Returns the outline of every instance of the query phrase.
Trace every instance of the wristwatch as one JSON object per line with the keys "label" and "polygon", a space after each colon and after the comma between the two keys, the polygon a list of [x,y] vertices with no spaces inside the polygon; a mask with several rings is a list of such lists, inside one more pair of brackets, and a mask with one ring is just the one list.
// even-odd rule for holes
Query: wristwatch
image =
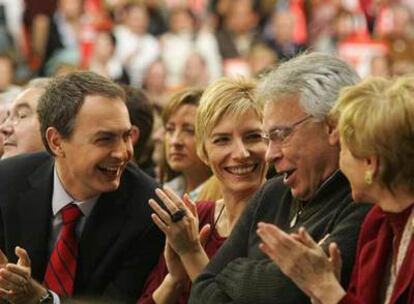
{"label": "wristwatch", "polygon": [[53,304],[54,302],[53,296],[51,292],[48,290],[47,289],[47,293],[40,298],[38,303],[41,304]]}

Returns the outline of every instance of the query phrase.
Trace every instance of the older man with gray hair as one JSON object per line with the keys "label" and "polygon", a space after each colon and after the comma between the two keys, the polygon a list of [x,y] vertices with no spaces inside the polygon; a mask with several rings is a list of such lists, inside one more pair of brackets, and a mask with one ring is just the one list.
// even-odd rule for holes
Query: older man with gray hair
{"label": "older man with gray hair", "polygon": [[284,63],[268,74],[259,86],[259,93],[265,101],[264,123],[268,145],[266,156],[268,161],[273,163],[279,175],[266,183],[253,198],[226,242],[204,271],[198,278],[193,286],[190,303],[310,303],[310,299],[264,255],[260,248],[260,240],[256,234],[257,222],[270,222],[289,233],[297,231],[299,227],[305,227],[314,239],[320,241],[320,245],[327,252],[329,242],[336,242],[341,250],[343,260],[342,283],[345,287],[349,281],[355,253],[359,228],[369,207],[364,204],[353,204],[349,184],[338,168],[339,150],[338,136],[327,120],[327,115],[334,104],[339,92],[342,87],[355,84],[360,79],[349,65],[333,56],[315,53],[301,55]]}
{"label": "older man with gray hair", "polygon": [[37,78],[30,81],[24,89],[14,100],[9,106],[6,119],[0,124],[0,134],[4,139],[4,153],[2,157],[3,159],[23,153],[37,152],[45,150],[45,148],[41,140],[40,127],[37,111],[38,102],[40,98],[45,91],[47,86],[52,81],[48,78]]}

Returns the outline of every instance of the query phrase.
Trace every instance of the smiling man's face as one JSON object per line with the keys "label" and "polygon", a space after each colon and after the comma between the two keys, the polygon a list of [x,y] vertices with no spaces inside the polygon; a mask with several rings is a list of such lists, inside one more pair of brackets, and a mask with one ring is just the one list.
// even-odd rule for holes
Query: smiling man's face
{"label": "smiling man's face", "polygon": [[339,154],[338,147],[330,144],[329,139],[330,130],[327,124],[323,122],[316,122],[312,118],[305,120],[308,115],[300,106],[298,96],[291,96],[282,98],[276,102],[270,101],[266,103],[264,111],[264,120],[265,132],[270,133],[276,129],[281,129],[290,127],[299,121],[303,120],[303,122],[294,127],[289,135],[281,142],[277,142],[269,140],[266,156],[267,161],[273,162],[276,170],[280,173],[284,175],[284,182],[291,190],[293,196],[302,200],[309,200],[316,192],[324,180],[332,174],[338,167],[338,160]]}

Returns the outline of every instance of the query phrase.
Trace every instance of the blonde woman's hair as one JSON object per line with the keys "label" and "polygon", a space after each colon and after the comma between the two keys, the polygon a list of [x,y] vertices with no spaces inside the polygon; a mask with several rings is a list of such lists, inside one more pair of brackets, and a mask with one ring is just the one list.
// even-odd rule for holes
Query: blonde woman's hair
{"label": "blonde woman's hair", "polygon": [[379,158],[379,171],[376,177],[378,182],[392,191],[401,187],[414,194],[414,77],[401,77],[394,80],[388,80],[380,78],[370,78],[355,86],[346,88],[341,93],[337,104],[332,111],[332,116],[337,119],[339,133],[342,141],[349,149],[354,156],[359,158],[374,155]]}
{"label": "blonde woman's hair", "polygon": [[196,139],[197,153],[202,160],[206,161],[208,158],[205,149],[205,141],[211,133],[214,127],[219,123],[223,116],[230,113],[239,116],[243,115],[248,110],[254,110],[260,120],[263,118],[262,110],[263,105],[255,95],[256,85],[255,81],[244,78],[220,78],[207,87],[200,101],[196,116],[196,126],[195,131]]}
{"label": "blonde woman's hair", "polygon": [[215,175],[212,175],[204,182],[202,187],[196,199],[196,201],[216,201],[222,198],[221,184],[220,182]]}

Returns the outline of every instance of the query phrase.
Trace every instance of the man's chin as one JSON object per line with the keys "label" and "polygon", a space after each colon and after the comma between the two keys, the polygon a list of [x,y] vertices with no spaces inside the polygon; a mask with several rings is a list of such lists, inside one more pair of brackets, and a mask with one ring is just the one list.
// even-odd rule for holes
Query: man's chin
{"label": "man's chin", "polygon": [[303,190],[304,189],[292,188],[291,189],[291,193],[294,198],[301,201],[308,201],[311,197],[311,196],[308,192]]}
{"label": "man's chin", "polygon": [[117,191],[116,190],[119,188],[120,182],[118,179],[117,181],[105,182],[100,188],[99,186],[100,190],[101,193]]}
{"label": "man's chin", "polygon": [[4,153],[1,159],[4,159],[15,156],[19,154],[16,148],[4,148]]}

